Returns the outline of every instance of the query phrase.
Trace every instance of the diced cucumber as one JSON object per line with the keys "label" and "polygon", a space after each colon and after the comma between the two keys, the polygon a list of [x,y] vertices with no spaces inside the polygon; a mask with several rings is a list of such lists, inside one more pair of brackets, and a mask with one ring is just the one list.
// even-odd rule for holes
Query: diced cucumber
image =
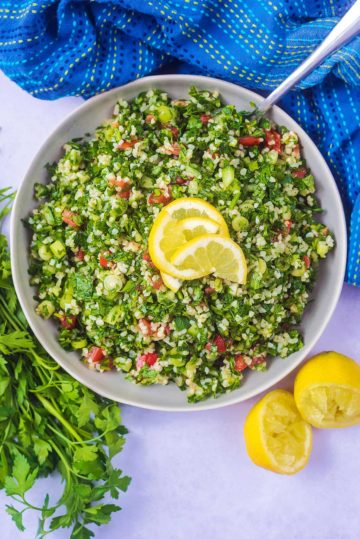
{"label": "diced cucumber", "polygon": [[52,302],[48,301],[49,300],[44,300],[37,306],[36,311],[40,316],[46,320],[50,318],[51,316],[55,311],[55,307]]}
{"label": "diced cucumber", "polygon": [[128,372],[131,370],[132,364],[132,360],[129,358],[120,357],[116,357],[114,360],[114,365],[122,370],[126,372]]}
{"label": "diced cucumber", "polygon": [[117,275],[110,274],[105,277],[104,282],[104,288],[109,292],[118,292],[120,291],[122,287],[124,282],[123,278]]}
{"label": "diced cucumber", "polygon": [[85,339],[78,339],[80,340],[75,340],[71,342],[71,345],[73,349],[80,349],[85,348],[87,344],[87,340]]}
{"label": "diced cucumber", "polygon": [[222,179],[224,187],[227,188],[233,181],[235,176],[234,175],[235,172],[233,167],[229,166],[222,169]]}
{"label": "diced cucumber", "polygon": [[235,231],[242,231],[246,230],[249,226],[249,220],[242,216],[236,216],[232,221],[232,227],[233,227]]}
{"label": "diced cucumber", "polygon": [[64,244],[59,240],[57,240],[50,245],[50,249],[56,258],[60,259],[64,257],[66,253],[66,248]]}
{"label": "diced cucumber", "polygon": [[45,261],[47,261],[51,259],[53,255],[52,254],[49,248],[45,245],[41,245],[38,250],[38,254],[41,259]]}
{"label": "diced cucumber", "polygon": [[174,111],[169,107],[165,105],[160,105],[157,109],[157,114],[158,118],[161,123],[165,124],[169,122],[173,119],[174,115]]}
{"label": "diced cucumber", "polygon": [[104,320],[106,323],[113,326],[117,324],[118,322],[123,320],[125,315],[123,307],[120,305],[116,305],[105,315]]}

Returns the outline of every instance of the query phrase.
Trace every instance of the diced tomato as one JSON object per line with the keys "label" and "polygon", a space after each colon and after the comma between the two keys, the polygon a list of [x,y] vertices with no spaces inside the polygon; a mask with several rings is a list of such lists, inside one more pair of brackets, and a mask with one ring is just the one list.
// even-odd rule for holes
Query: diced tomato
{"label": "diced tomato", "polygon": [[149,352],[139,356],[136,363],[137,369],[140,370],[144,364],[146,364],[151,367],[152,366],[157,362],[158,358],[159,357],[157,353],[153,352]]}
{"label": "diced tomato", "polygon": [[240,372],[247,368],[248,367],[247,363],[246,363],[243,355],[241,354],[236,354],[235,357],[234,367],[236,371]]}
{"label": "diced tomato", "polygon": [[200,119],[203,125],[206,125],[209,121],[211,119],[211,115],[205,114],[201,114]]}
{"label": "diced tomato", "polygon": [[227,348],[226,343],[222,336],[218,335],[217,335],[214,340],[214,344],[218,347],[217,348],[218,353],[225,353]]}
{"label": "diced tomato", "polygon": [[163,281],[161,277],[160,277],[154,281],[152,281],[152,286],[155,290],[159,290],[163,285]]}
{"label": "diced tomato", "polygon": [[117,196],[123,199],[129,199],[129,198],[131,194],[131,190],[124,190],[126,191],[122,191],[117,194]]}
{"label": "diced tomato", "polygon": [[113,265],[113,263],[106,258],[106,255],[109,254],[109,251],[108,251],[101,253],[99,256],[99,262],[101,266],[101,267],[106,268],[112,267]]}
{"label": "diced tomato", "polygon": [[114,179],[110,179],[108,183],[109,183],[110,187],[119,187],[120,189],[129,188],[130,188],[129,181],[125,179],[119,178],[112,178]]}
{"label": "diced tomato", "polygon": [[263,354],[258,356],[253,357],[251,362],[251,366],[254,366],[259,365],[265,362],[266,360],[266,355]]}
{"label": "diced tomato", "polygon": [[73,330],[77,323],[77,319],[76,316],[72,315],[69,315],[65,316],[65,315],[60,318],[60,320],[61,326],[65,329],[71,330],[72,328]]}
{"label": "diced tomato", "polygon": [[164,329],[165,334],[168,335],[171,333],[171,329],[169,325],[167,324],[165,324]]}
{"label": "diced tomato", "polygon": [[299,144],[297,144],[293,146],[293,152],[292,152],[294,157],[297,158],[301,157],[300,156],[300,148]]}
{"label": "diced tomato", "polygon": [[248,136],[243,136],[245,137],[240,137],[238,140],[238,142],[244,146],[253,146],[258,145],[264,140],[260,137]]}
{"label": "diced tomato", "polygon": [[155,118],[156,117],[152,114],[148,114],[145,119],[145,122],[148,124],[152,122]]}
{"label": "diced tomato", "polygon": [[306,268],[309,269],[309,268],[311,264],[311,262],[309,256],[305,255],[303,258]]}
{"label": "diced tomato", "polygon": [[62,218],[63,222],[73,228],[78,228],[78,224],[74,221],[74,217],[77,217],[77,214],[69,210],[65,209],[64,209],[62,213]]}
{"label": "diced tomato", "polygon": [[158,195],[157,195],[153,193],[150,194],[148,199],[148,203],[152,205],[153,204],[168,204],[172,199],[171,193],[170,190],[168,192],[162,193]]}
{"label": "diced tomato", "polygon": [[177,177],[176,178],[176,183],[179,185],[187,185],[189,182],[189,180],[187,180],[179,176]]}
{"label": "diced tomato", "polygon": [[96,346],[93,346],[89,351],[87,355],[87,360],[92,362],[95,363],[99,363],[105,356],[105,351],[100,348]]}
{"label": "diced tomato", "polygon": [[142,259],[148,263],[150,267],[155,268],[156,268],[155,264],[153,263],[151,258],[148,252],[146,251],[143,255]]}
{"label": "diced tomato", "polygon": [[143,318],[139,320],[138,327],[140,332],[145,336],[151,336],[152,332],[151,322],[145,318]]}
{"label": "diced tomato", "polygon": [[172,155],[177,156],[179,155],[181,150],[180,145],[176,142],[171,146],[170,150]]}
{"label": "diced tomato", "polygon": [[305,167],[301,167],[292,172],[292,176],[298,178],[303,178],[307,175],[307,171]]}
{"label": "diced tomato", "polygon": [[83,261],[85,256],[85,253],[80,247],[76,253],[75,252],[75,257],[78,259],[76,260]]}
{"label": "diced tomato", "polygon": [[289,234],[293,225],[293,222],[290,220],[285,220],[284,222],[286,229],[287,233]]}
{"label": "diced tomato", "polygon": [[215,289],[211,287],[206,287],[204,290],[205,294],[210,295],[214,293],[215,291]]}
{"label": "diced tomato", "polygon": [[273,130],[266,130],[265,135],[265,141],[266,145],[269,149],[273,149],[279,153],[281,152],[281,136],[277,131]]}
{"label": "diced tomato", "polygon": [[170,130],[174,138],[177,138],[179,134],[179,129],[174,126],[169,125],[165,125],[166,129]]}
{"label": "diced tomato", "polygon": [[212,349],[213,343],[209,342],[205,345],[205,349],[209,351]]}
{"label": "diced tomato", "polygon": [[136,139],[134,139],[127,141],[123,141],[117,146],[118,150],[126,150],[131,148],[140,140]]}

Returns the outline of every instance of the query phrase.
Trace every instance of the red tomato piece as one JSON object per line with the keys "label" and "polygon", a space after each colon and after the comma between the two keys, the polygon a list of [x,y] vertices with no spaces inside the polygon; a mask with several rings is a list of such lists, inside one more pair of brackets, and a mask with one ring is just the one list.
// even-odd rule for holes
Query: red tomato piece
{"label": "red tomato piece", "polygon": [[74,217],[77,217],[77,214],[69,210],[65,209],[64,209],[62,213],[62,218],[63,222],[73,228],[78,228],[78,224],[74,221]]}
{"label": "red tomato piece", "polygon": [[117,146],[118,150],[127,150],[133,147],[139,140],[137,139],[132,139],[134,140],[124,141],[123,141]]}
{"label": "red tomato piece", "polygon": [[273,149],[279,153],[281,152],[281,136],[277,131],[273,130],[266,130],[265,135],[265,141],[266,145],[269,149]]}
{"label": "red tomato piece", "polygon": [[131,195],[131,191],[129,190],[125,190],[127,191],[122,191],[118,193],[118,196],[123,199],[129,199],[130,195]]}
{"label": "red tomato piece", "polygon": [[222,336],[218,335],[217,335],[214,340],[214,344],[218,347],[217,348],[218,353],[225,353],[227,348],[226,343]]}
{"label": "red tomato piece", "polygon": [[189,181],[179,176],[176,179],[176,183],[179,185],[186,185],[190,182]]}
{"label": "red tomato piece", "polygon": [[139,320],[138,327],[141,333],[145,336],[150,336],[152,335],[152,331],[151,322],[145,318],[143,318]]}
{"label": "red tomato piece", "polygon": [[107,251],[105,252],[100,254],[99,257],[99,262],[102,268],[108,268],[112,266],[114,264],[106,258],[106,255],[110,253]]}
{"label": "red tomato piece", "polygon": [[169,192],[156,195],[153,193],[151,193],[148,199],[148,202],[150,205],[155,204],[168,204],[172,199],[172,197],[170,191]]}
{"label": "red tomato piece", "polygon": [[305,255],[303,258],[306,268],[309,269],[311,264],[311,260],[310,260],[309,256]]}
{"label": "red tomato piece", "polygon": [[215,289],[211,287],[206,287],[204,290],[205,294],[210,295],[214,293],[215,291]]}
{"label": "red tomato piece", "polygon": [[205,114],[201,114],[200,119],[203,125],[206,125],[209,121],[211,119],[211,115]]}
{"label": "red tomato piece", "polygon": [[63,328],[69,330],[74,329],[77,323],[77,319],[76,316],[72,315],[65,315],[60,318],[60,323]]}
{"label": "red tomato piece", "polygon": [[130,188],[129,181],[121,178],[113,178],[115,179],[110,179],[109,182],[108,182],[111,187],[119,187],[120,189],[124,189],[126,186],[128,189]]}
{"label": "red tomato piece", "polygon": [[243,355],[241,354],[236,354],[235,357],[234,367],[236,371],[240,372],[247,368],[248,367],[247,363],[246,363]]}
{"label": "red tomato piece", "polygon": [[136,364],[138,370],[141,369],[144,364],[146,364],[151,367],[152,366],[157,362],[158,358],[159,357],[157,353],[153,352],[149,352],[144,354],[143,354],[138,357]]}
{"label": "red tomato piece", "polygon": [[159,277],[159,278],[152,282],[152,286],[155,290],[159,290],[163,285],[163,282],[161,277]]}
{"label": "red tomato piece", "polygon": [[87,355],[87,360],[92,362],[94,363],[98,363],[105,357],[105,353],[104,350],[96,346],[93,346],[89,351]]}
{"label": "red tomato piece", "polygon": [[266,361],[266,356],[264,355],[260,355],[252,358],[251,365],[252,366],[260,365]]}
{"label": "red tomato piece", "polygon": [[174,138],[177,138],[179,134],[179,129],[174,126],[169,125],[165,125],[166,129],[170,130]]}
{"label": "red tomato piece", "polygon": [[305,167],[300,167],[300,168],[292,172],[292,176],[298,178],[303,178],[307,175],[307,171]]}
{"label": "red tomato piece", "polygon": [[285,220],[284,222],[286,229],[287,233],[289,234],[293,225],[293,222],[290,220]]}
{"label": "red tomato piece", "polygon": [[75,252],[75,257],[78,259],[76,260],[83,261],[85,256],[85,253],[80,247],[76,253]]}
{"label": "red tomato piece", "polygon": [[260,137],[248,136],[243,136],[245,137],[240,137],[238,140],[238,142],[244,146],[253,146],[258,145],[264,140]]}

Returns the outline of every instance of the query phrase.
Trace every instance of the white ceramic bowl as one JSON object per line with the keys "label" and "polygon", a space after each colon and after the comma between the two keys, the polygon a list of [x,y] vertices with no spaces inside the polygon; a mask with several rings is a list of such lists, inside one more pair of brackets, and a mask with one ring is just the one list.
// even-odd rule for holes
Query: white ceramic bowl
{"label": "white ceramic bowl", "polygon": [[131,99],[144,90],[157,87],[167,92],[174,98],[183,98],[192,84],[204,89],[219,90],[225,102],[232,104],[241,109],[249,109],[249,101],[259,103],[262,97],[237,85],[211,78],[185,75],[165,75],[144,78],[90,99],[73,112],[56,128],[35,157],[18,191],[12,212],[11,229],[11,257],[15,287],[23,310],[36,336],[50,355],[75,378],[96,392],[113,400],[146,408],[170,411],[193,411],[220,407],[245,400],[267,389],[287,375],[304,359],[324,331],[337,303],[343,282],[346,259],[346,230],[343,209],[336,185],[328,166],[315,145],[308,136],[294,120],[275,105],[270,114],[271,118],[280,125],[284,125],[298,133],[306,160],[316,179],[317,195],[324,210],[321,219],[335,233],[336,247],[321,265],[313,295],[314,300],[307,306],[301,325],[305,345],[300,351],[285,359],[274,359],[265,373],[248,372],[241,387],[233,392],[195,404],[187,404],[185,393],[172,384],[165,386],[142,386],[126,381],[121,373],[112,372],[101,374],[89,370],[79,360],[78,353],[63,351],[57,340],[57,328],[53,322],[41,319],[35,312],[34,291],[28,282],[28,262],[29,234],[21,222],[37,204],[33,197],[34,182],[48,182],[45,164],[56,160],[61,156],[63,144],[67,141],[93,131],[107,118],[111,116],[113,107],[118,98]]}

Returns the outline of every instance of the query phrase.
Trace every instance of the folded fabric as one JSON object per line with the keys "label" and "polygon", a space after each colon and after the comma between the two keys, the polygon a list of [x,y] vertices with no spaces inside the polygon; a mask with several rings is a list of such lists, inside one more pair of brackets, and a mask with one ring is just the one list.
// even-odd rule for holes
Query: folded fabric
{"label": "folded fabric", "polygon": [[[0,68],[19,85],[38,98],[53,99],[67,95],[80,95],[86,98],[145,75],[178,61],[177,69],[182,72],[200,73],[232,81],[248,88],[267,91],[276,87],[319,43],[351,5],[353,0],[226,0],[44,0],[37,2],[26,0],[8,1],[0,0]],[[360,286],[360,36],[329,58],[280,103],[306,130],[324,155],[337,181],[347,215],[349,230],[349,250],[346,281]]]}

